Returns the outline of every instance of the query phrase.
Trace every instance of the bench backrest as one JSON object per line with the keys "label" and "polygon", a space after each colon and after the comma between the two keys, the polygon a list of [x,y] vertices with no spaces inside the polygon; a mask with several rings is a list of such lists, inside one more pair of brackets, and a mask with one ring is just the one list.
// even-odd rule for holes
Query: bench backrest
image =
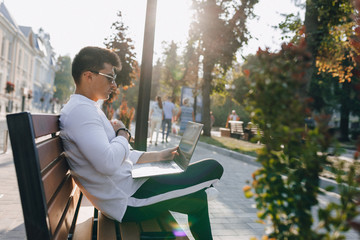
{"label": "bench backrest", "polygon": [[243,128],[243,122],[241,121],[230,121],[229,120],[230,128],[231,133],[235,133],[242,134],[244,133]]}
{"label": "bench backrest", "polygon": [[69,167],[66,160],[60,138],[58,135],[59,129],[59,115],[41,114],[31,114],[28,112],[12,114],[7,115],[7,121],[14,160],[21,200],[27,237],[29,239],[40,239],[44,240],[57,239],[67,239],[68,234],[72,231],[75,213],[78,204],[81,197],[81,193],[70,176]]}

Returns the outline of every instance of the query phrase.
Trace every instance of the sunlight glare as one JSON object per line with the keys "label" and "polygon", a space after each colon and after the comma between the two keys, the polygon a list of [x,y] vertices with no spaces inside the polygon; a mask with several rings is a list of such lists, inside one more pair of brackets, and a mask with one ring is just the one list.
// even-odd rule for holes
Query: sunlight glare
{"label": "sunlight glare", "polygon": [[[191,22],[191,10],[190,8],[191,4],[191,0],[158,0],[157,5],[157,17],[156,21],[155,44],[155,49],[163,49],[159,46],[161,46],[162,42],[165,41],[170,43],[172,40],[177,43],[185,44],[187,39],[189,26]],[[156,52],[157,55],[161,54],[161,52]]]}

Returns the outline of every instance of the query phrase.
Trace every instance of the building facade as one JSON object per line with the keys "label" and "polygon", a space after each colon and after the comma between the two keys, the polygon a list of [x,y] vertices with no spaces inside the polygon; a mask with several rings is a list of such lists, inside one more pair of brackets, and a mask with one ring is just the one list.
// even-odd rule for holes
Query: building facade
{"label": "building facade", "polygon": [[8,11],[4,3],[0,3],[0,97],[0,118],[5,116],[7,113],[23,111],[42,112],[50,112],[52,109],[52,98],[54,90],[54,83],[56,67],[55,54],[50,43],[50,36],[41,29],[35,34],[30,26],[18,26]]}

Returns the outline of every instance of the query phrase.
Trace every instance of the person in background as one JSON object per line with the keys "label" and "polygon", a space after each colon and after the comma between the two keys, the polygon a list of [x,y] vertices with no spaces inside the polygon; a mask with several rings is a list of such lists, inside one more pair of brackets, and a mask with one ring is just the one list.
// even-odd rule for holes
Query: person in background
{"label": "person in background", "polygon": [[226,124],[226,128],[230,127],[229,126],[229,121],[239,121],[240,119],[241,118],[237,115],[235,110],[232,110],[231,114],[229,114],[227,120]]}
{"label": "person in background", "polygon": [[210,111],[210,116],[211,124],[211,128],[212,128],[215,122],[215,118],[212,111]]}
{"label": "person in background", "polygon": [[158,137],[163,117],[163,106],[162,101],[160,96],[156,96],[155,100],[156,100],[152,105],[150,109],[150,119],[149,117],[150,125],[150,143],[152,143],[152,139],[155,128],[156,130],[156,135],[155,146],[157,146],[158,141]]}
{"label": "person in background", "polygon": [[[172,124],[172,120],[175,110],[175,105],[172,101],[171,103],[172,98],[171,97],[167,97],[167,98],[163,103],[163,109],[164,117],[162,123],[162,143],[164,143],[164,136],[167,143],[169,134],[171,131]],[[167,124],[166,138],[165,135],[165,128]]]}
{"label": "person in background", "polygon": [[195,121],[195,119],[193,107],[190,106],[188,98],[184,98],[183,103],[183,104],[180,108],[178,113],[176,117],[176,120],[180,119],[180,127],[179,134],[181,135],[184,133],[186,126],[189,121]]}
{"label": "person in background", "polygon": [[138,222],[161,216],[165,212],[172,211],[187,214],[190,231],[195,239],[201,239],[212,240],[212,236],[208,208],[209,197],[216,195],[217,191],[213,186],[221,177],[223,173],[223,168],[219,162],[213,159],[205,159],[190,164],[186,171],[178,174],[157,176],[146,178],[133,179],[131,173],[133,165],[154,162],[173,160],[178,153],[178,146],[158,151],[149,152],[137,151],[130,148],[129,142],[131,135],[120,120],[108,120],[97,101],[108,99],[110,94],[116,90],[117,86],[115,81],[117,68],[121,68],[121,63],[117,54],[107,49],[95,47],[84,47],[75,57],[72,64],[72,74],[76,87],[75,94],[71,95],[70,100],[64,105],[60,115],[60,135],[64,148],[72,177],[83,193],[97,209],[107,216],[120,222]]}

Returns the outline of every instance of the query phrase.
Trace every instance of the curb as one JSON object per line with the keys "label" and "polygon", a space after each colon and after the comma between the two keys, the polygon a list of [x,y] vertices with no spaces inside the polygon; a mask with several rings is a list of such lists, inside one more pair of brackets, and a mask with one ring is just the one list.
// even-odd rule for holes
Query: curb
{"label": "curb", "polygon": [[[219,153],[233,158],[247,163],[259,167],[263,166],[260,163],[256,162],[256,157],[254,157],[231,150],[226,149],[202,142],[198,141],[198,145],[217,152]],[[333,193],[339,194],[339,190],[337,182],[333,180],[322,177],[320,177],[319,187],[325,191],[326,188],[332,186],[334,189],[330,192]]]}
{"label": "curb", "polygon": [[248,155],[244,154],[231,150],[219,147],[199,141],[198,144],[198,145],[206,148],[217,152],[224,155],[234,158],[241,161],[245,162],[249,164],[256,165],[254,166],[260,167],[261,165],[260,163],[256,162],[256,158]]}

